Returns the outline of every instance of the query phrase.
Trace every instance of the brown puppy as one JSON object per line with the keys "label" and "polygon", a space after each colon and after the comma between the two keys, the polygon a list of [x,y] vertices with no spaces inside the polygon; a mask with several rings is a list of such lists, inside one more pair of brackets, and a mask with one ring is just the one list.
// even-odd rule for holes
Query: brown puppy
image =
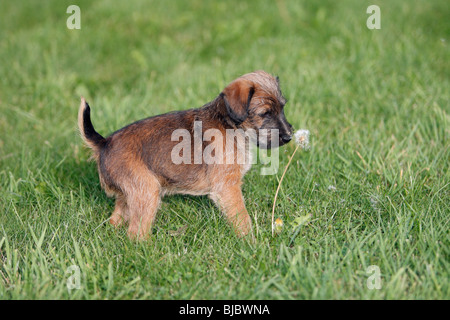
{"label": "brown puppy", "polygon": [[[241,190],[242,177],[250,168],[251,164],[248,158],[248,140],[239,139],[241,132],[256,132],[256,144],[264,148],[270,148],[290,142],[292,135],[292,126],[287,122],[283,110],[286,101],[280,91],[278,79],[263,71],[257,71],[242,76],[229,84],[217,98],[200,108],[170,113],[152,117],[135,122],[119,130],[105,138],[95,131],[90,119],[90,108],[82,97],[78,117],[78,124],[83,140],[93,151],[93,156],[97,163],[101,185],[109,196],[116,196],[115,209],[110,219],[111,224],[118,226],[124,221],[129,223],[128,234],[130,238],[145,239],[151,229],[162,195],[178,193],[196,195],[208,195],[224,213],[238,235],[247,235],[251,230],[251,220],[246,210]],[[184,144],[183,155],[184,162],[174,161],[174,156],[179,156],[179,135],[174,140],[174,132],[188,133],[195,138],[196,132],[204,134],[210,129],[214,129],[215,134],[209,140],[200,138],[200,144],[190,140]],[[226,155],[228,161],[217,161],[213,163],[205,163],[202,152],[214,148],[213,156]],[[237,131],[236,139],[225,139],[229,130]],[[239,152],[243,150],[246,156],[245,161],[238,161]],[[277,132],[276,141],[270,138],[271,131]]]}

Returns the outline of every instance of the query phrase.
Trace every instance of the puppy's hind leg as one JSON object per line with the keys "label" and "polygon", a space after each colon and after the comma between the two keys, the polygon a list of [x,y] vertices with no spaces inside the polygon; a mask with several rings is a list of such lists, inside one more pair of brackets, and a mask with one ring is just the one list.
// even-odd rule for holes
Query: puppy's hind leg
{"label": "puppy's hind leg", "polygon": [[128,210],[126,202],[126,199],[122,192],[116,195],[116,199],[115,208],[110,218],[110,222],[113,226],[117,228],[123,224],[123,222],[128,220],[128,214],[127,210]]}
{"label": "puppy's hind leg", "polygon": [[155,176],[147,171],[147,172],[138,176],[136,175],[132,185],[128,186],[126,193],[126,200],[129,217],[129,223],[128,236],[132,239],[139,240],[143,240],[147,239],[160,204],[160,185]]}

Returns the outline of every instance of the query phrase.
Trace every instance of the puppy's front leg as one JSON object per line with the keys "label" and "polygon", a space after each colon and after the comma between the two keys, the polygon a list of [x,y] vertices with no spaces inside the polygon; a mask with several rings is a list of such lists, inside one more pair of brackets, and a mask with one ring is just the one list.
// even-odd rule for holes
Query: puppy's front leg
{"label": "puppy's front leg", "polygon": [[210,197],[223,212],[226,216],[228,220],[232,225],[235,231],[238,236],[244,236],[248,234],[252,231],[252,226],[250,216],[249,216],[245,207],[243,196],[239,185],[233,185],[229,186],[224,186],[222,189],[211,194]]}

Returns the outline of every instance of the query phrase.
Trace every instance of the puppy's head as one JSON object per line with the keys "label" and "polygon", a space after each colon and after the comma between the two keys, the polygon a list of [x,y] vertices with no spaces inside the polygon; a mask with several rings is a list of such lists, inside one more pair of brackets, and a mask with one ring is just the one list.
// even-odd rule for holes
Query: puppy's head
{"label": "puppy's head", "polygon": [[[246,130],[252,129],[256,131],[256,142],[259,147],[266,148],[270,148],[276,145],[275,141],[272,141],[272,137],[277,137],[279,146],[284,145],[292,139],[292,126],[286,119],[283,109],[286,103],[286,99],[282,95],[279,85],[278,79],[263,71],[256,71],[251,73],[246,74],[235,80],[226,87],[221,94],[225,102],[226,110],[229,117],[237,127]],[[278,136],[275,134],[278,129]]]}

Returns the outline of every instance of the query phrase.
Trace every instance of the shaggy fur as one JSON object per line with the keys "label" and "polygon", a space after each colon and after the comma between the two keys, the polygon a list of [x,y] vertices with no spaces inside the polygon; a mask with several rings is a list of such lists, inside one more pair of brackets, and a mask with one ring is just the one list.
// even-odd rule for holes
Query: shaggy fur
{"label": "shaggy fur", "polygon": [[[129,238],[145,239],[148,235],[163,195],[176,193],[196,195],[208,195],[223,212],[239,236],[245,235],[251,232],[251,220],[246,210],[241,190],[242,178],[250,168],[249,158],[245,163],[240,163],[236,158],[230,163],[217,164],[195,163],[193,154],[191,164],[174,164],[171,158],[171,151],[180,142],[170,139],[175,129],[187,129],[193,136],[194,128],[194,121],[201,121],[203,134],[208,129],[218,129],[225,138],[227,129],[255,130],[258,135],[262,129],[272,130],[276,128],[280,131],[278,145],[286,144],[292,137],[292,127],[285,118],[283,108],[286,102],[280,90],[278,79],[263,71],[256,71],[242,76],[229,84],[217,98],[200,108],[169,113],[152,117],[135,122],[117,131],[105,138],[95,131],[90,118],[90,107],[82,97],[78,118],[78,124],[82,138],[93,151],[93,157],[97,163],[101,185],[108,195],[116,197],[116,205],[110,221],[116,227],[127,221]],[[234,151],[245,149],[246,145],[235,140],[229,141],[215,139],[211,141],[203,141],[200,152],[212,144],[222,149],[224,154]],[[258,136],[257,145],[269,149],[273,142],[269,139],[267,143],[262,145]],[[195,147],[192,143],[193,152]]]}

